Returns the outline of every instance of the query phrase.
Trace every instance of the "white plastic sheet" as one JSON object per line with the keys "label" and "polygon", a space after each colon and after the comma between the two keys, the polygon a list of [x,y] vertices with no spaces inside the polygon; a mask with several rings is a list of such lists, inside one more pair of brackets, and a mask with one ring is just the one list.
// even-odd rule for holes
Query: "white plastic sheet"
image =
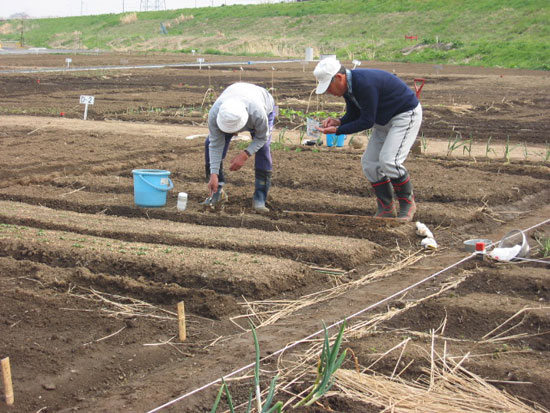
{"label": "white plastic sheet", "polygon": [[510,248],[502,247],[497,247],[488,253],[489,256],[494,259],[500,261],[510,261],[516,257],[520,251],[522,246],[518,244]]}

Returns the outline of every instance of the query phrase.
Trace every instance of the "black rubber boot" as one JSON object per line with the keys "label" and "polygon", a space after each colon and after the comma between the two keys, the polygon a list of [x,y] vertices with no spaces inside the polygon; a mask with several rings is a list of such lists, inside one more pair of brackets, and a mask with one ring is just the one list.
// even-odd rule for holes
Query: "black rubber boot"
{"label": "black rubber boot", "polygon": [[396,209],[395,204],[393,198],[393,192],[391,182],[389,178],[385,178],[377,182],[371,184],[373,188],[377,198],[377,206],[378,208],[375,217],[382,218],[396,218]]}
{"label": "black rubber boot", "polygon": [[258,212],[269,212],[269,210],[265,205],[269,189],[271,185],[271,181],[272,171],[256,169],[255,172],[255,190],[253,196],[253,208]]}
{"label": "black rubber boot", "polygon": [[414,197],[412,184],[410,178],[408,174],[406,174],[399,178],[391,180],[392,185],[397,198],[399,203],[399,213],[397,218],[407,221],[411,221],[413,218],[416,211],[416,205]]}

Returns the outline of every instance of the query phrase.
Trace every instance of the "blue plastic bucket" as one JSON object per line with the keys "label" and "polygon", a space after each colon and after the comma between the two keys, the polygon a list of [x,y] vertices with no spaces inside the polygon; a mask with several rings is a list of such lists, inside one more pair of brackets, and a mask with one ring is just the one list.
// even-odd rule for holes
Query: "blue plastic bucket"
{"label": "blue plastic bucket", "polygon": [[169,177],[171,171],[148,169],[137,169],[132,171],[134,179],[134,199],[135,205],[142,207],[158,207],[166,205],[167,192],[173,188],[173,184]]}
{"label": "blue plastic bucket", "polygon": [[327,146],[330,147],[334,146],[338,147],[343,147],[346,136],[345,134],[335,135],[337,134],[326,134]]}

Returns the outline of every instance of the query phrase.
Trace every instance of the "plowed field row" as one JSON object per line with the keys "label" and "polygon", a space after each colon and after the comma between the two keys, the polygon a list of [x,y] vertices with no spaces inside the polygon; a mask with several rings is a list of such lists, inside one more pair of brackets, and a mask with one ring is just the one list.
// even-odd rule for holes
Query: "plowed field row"
{"label": "plowed field row", "polygon": [[[239,172],[227,171],[225,187],[230,199],[222,208],[212,209],[198,205],[206,196],[203,137],[207,131],[204,125],[209,87],[216,91],[239,79],[273,87],[280,109],[340,111],[343,102],[309,96],[314,86],[309,68],[290,64],[275,71],[255,67],[240,73],[228,67],[210,71],[180,70],[44,75],[5,75],[0,81],[3,90],[0,171],[0,357],[11,357],[16,404],[12,409],[0,402],[0,412],[69,411],[112,412],[147,411],[221,377],[255,360],[249,322],[256,324],[262,358],[352,314],[361,314],[349,320],[343,347],[352,349],[334,386],[335,393],[316,406],[295,411],[362,413],[383,411],[410,397],[394,393],[383,402],[350,393],[343,376],[363,372],[353,380],[372,380],[362,388],[376,388],[376,380],[385,377],[384,386],[432,381],[436,363],[459,363],[500,399],[513,395],[526,404],[515,409],[495,408],[491,411],[547,412],[550,407],[549,381],[550,275],[539,240],[550,237],[550,223],[526,233],[534,262],[500,263],[470,259],[453,268],[454,264],[468,256],[462,241],[482,237],[497,241],[509,231],[537,225],[550,217],[549,167],[547,161],[468,156],[467,137],[485,144],[490,136],[528,154],[526,143],[537,142],[543,149],[548,123],[545,89],[549,77],[537,72],[452,68],[436,74],[431,66],[396,65],[398,75],[409,82],[416,77],[428,77],[421,97],[425,115],[421,135],[445,141],[460,137],[460,147],[429,157],[421,152],[410,156],[407,161],[419,210],[414,218],[430,227],[439,246],[435,251],[422,248],[414,224],[371,218],[377,205],[359,164],[367,135],[359,136],[362,147],[329,148],[300,146],[300,120],[282,112],[273,136],[273,185],[268,198],[269,214],[255,214],[251,208],[254,174],[252,161]],[[282,376],[275,398],[285,401],[311,384],[317,359],[312,349],[319,343],[312,340],[262,364],[262,388],[277,371]],[[166,206],[140,209],[133,203],[133,169],[168,169],[175,188],[167,194]],[[191,413],[210,410],[218,388],[213,385],[165,410]],[[229,384],[239,404],[248,398],[249,372]],[[185,302],[188,338],[180,343],[175,304]],[[82,121],[82,107],[76,105],[80,94],[97,96],[88,121]],[[177,192],[188,192],[189,200],[186,211],[176,209]],[[302,371],[285,376],[303,355],[310,357]],[[230,160],[246,143],[233,141],[226,159]],[[449,405],[433,411],[451,411]],[[444,384],[423,393],[430,395]]]}

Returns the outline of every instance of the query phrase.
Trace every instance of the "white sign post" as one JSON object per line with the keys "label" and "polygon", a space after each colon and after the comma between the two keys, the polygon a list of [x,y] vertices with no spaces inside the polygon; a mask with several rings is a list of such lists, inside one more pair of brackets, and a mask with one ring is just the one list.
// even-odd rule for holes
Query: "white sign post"
{"label": "white sign post", "polygon": [[352,63],[354,65],[353,68],[354,69],[358,66],[362,65],[361,64],[361,61],[357,60],[353,60]]}
{"label": "white sign post", "polygon": [[205,60],[204,58],[197,58],[197,62],[199,63],[199,70],[203,69],[202,68],[202,64],[206,61]]}
{"label": "white sign post", "polygon": [[70,62],[71,64],[72,60],[71,58],[67,58],[65,59],[66,65],[67,68],[71,67],[70,66]]}
{"label": "white sign post", "polygon": [[80,98],[80,104],[85,104],[84,116],[83,119],[85,120],[87,119],[88,105],[93,105],[94,103],[94,96],[81,95]]}

